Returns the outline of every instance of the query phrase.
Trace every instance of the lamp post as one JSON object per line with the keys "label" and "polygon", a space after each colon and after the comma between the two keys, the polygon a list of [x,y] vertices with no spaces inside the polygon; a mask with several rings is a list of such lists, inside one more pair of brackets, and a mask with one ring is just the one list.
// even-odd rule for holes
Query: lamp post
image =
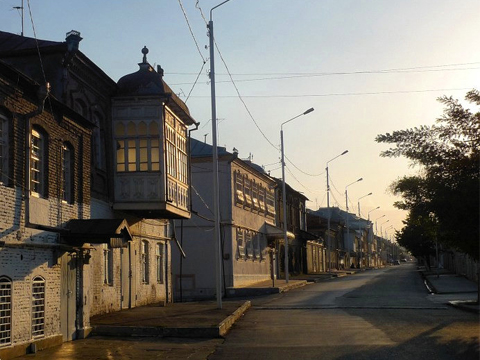
{"label": "lamp post", "polygon": [[[370,232],[370,227],[369,225],[369,230],[367,236],[367,247],[368,261],[368,265],[370,265],[370,251],[369,240],[371,232],[372,231],[373,233],[373,225],[372,223],[372,228]],[[371,210],[367,213],[368,220],[368,224],[370,224],[370,213],[379,209],[380,207],[381,206],[377,206],[377,207]]]}
{"label": "lamp post", "polygon": [[210,11],[210,20],[207,26],[208,30],[210,53],[210,70],[211,92],[212,131],[212,145],[213,149],[212,153],[213,169],[213,188],[214,210],[214,232],[215,254],[216,284],[216,292],[217,306],[220,310],[222,306],[222,256],[220,238],[220,225],[219,202],[218,169],[217,129],[216,105],[215,82],[214,53],[214,35],[212,15],[212,11],[231,0],[226,0],[214,7]]}
{"label": "lamp post", "polygon": [[341,156],[346,154],[349,150],[346,150],[330,160],[326,162],[326,166],[327,188],[327,249],[328,257],[327,255],[328,261],[328,271],[330,274],[331,268],[331,260],[330,241],[331,243],[330,234],[330,224],[331,216],[330,211],[329,196],[330,192],[329,179],[329,163]]}
{"label": "lamp post", "polygon": [[363,180],[363,178],[360,178],[355,181],[347,185],[346,185],[345,189],[346,209],[346,230],[348,249],[349,253],[348,258],[350,263],[350,251],[353,250],[353,245],[351,250],[350,248],[350,244],[349,221],[349,216],[348,209],[349,211],[348,204],[348,195],[347,188],[352,185]]}
{"label": "lamp post", "polygon": [[382,226],[390,221],[389,219],[387,220],[380,225],[381,226],[381,230],[380,233],[381,231],[381,236],[383,236]]}
{"label": "lamp post", "polygon": [[285,280],[287,284],[289,281],[289,276],[288,253],[287,218],[286,197],[285,169],[284,152],[283,129],[283,125],[299,117],[310,113],[314,111],[314,108],[310,108],[302,113],[286,121],[281,124],[281,129],[280,133],[281,141],[281,154],[282,176],[282,191],[283,213],[283,221],[285,257],[284,261],[285,275]]}
{"label": "lamp post", "polygon": [[360,200],[364,198],[373,194],[371,191],[370,193],[359,198],[357,202],[358,206],[358,211],[359,217],[361,217],[360,204]]}
{"label": "lamp post", "polygon": [[378,220],[386,216],[385,214],[381,216],[376,219],[375,218],[374,224],[375,222],[375,232],[378,236],[378,231],[377,220]]}

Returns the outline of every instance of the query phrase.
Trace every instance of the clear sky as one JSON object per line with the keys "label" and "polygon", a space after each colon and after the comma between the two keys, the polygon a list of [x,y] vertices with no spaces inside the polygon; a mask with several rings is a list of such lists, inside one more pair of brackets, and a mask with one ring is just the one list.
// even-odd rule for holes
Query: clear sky
{"label": "clear sky", "polygon": [[[217,80],[217,116],[219,120],[219,144],[231,151],[235,146],[241,158],[253,157],[253,161],[271,171],[271,175],[280,177],[280,124],[313,106],[316,111],[284,125],[285,151],[287,158],[287,182],[310,199],[306,206],[312,209],[326,206],[326,162],[348,149],[349,153],[331,162],[329,166],[332,193],[331,204],[345,209],[345,187],[362,176],[363,180],[348,187],[350,212],[356,212],[358,198],[374,192],[361,200],[362,216],[379,206],[370,216],[372,220],[378,219],[378,229],[400,229],[405,214],[391,205],[397,199],[388,192],[389,185],[396,179],[414,171],[405,159],[386,159],[378,156],[387,147],[374,141],[377,134],[433,123],[442,113],[443,108],[435,99],[443,94],[462,99],[468,90],[480,87],[480,0],[232,0],[213,11],[215,38],[222,56],[235,82],[234,87],[218,52],[215,56]],[[222,2],[217,0],[85,0],[81,1],[25,0],[25,36],[33,37],[32,16],[37,38],[63,42],[66,32],[73,29],[81,32],[80,49],[116,81],[122,76],[137,70],[142,57],[141,48],[147,45],[149,63],[163,66],[166,81],[187,104],[193,117],[202,125],[192,136],[211,143],[209,63],[202,64],[209,56],[207,30],[203,15],[208,21],[210,9]],[[0,0],[0,30],[21,33],[21,16],[13,7],[21,5],[22,0]],[[181,4],[188,19],[188,26]]]}

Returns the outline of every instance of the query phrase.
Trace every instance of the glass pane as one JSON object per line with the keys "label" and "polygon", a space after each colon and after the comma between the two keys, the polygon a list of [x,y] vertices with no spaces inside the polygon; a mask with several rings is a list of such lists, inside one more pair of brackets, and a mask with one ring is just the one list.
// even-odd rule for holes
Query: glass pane
{"label": "glass pane", "polygon": [[134,123],[133,122],[129,122],[127,128],[127,135],[130,136],[135,136],[136,134],[136,127]]}
{"label": "glass pane", "polygon": [[124,136],[125,134],[125,127],[123,123],[118,123],[115,128],[115,135],[120,136]]}
{"label": "glass pane", "polygon": [[143,136],[147,135],[147,126],[144,121],[140,122],[139,126],[138,127],[138,135],[142,136],[143,134]]}
{"label": "glass pane", "polygon": [[159,135],[159,127],[157,123],[155,122],[151,122],[149,126],[149,133],[151,136],[155,135]]}
{"label": "glass pane", "polygon": [[148,163],[141,163],[140,166],[140,171],[148,171]]}
{"label": "glass pane", "polygon": [[125,170],[125,164],[117,164],[117,172],[124,172]]}
{"label": "glass pane", "polygon": [[146,148],[141,148],[140,151],[140,162],[143,163],[147,163],[148,161],[148,153]]}
{"label": "glass pane", "polygon": [[152,163],[152,170],[154,171],[158,171],[160,170],[159,163]]}

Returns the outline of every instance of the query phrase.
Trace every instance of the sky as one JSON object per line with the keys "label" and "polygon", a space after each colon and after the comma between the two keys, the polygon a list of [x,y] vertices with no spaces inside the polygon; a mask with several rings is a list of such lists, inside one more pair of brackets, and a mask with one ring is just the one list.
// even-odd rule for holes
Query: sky
{"label": "sky", "polygon": [[[219,52],[215,52],[216,95],[218,126],[218,144],[230,150],[238,149],[240,158],[250,158],[273,176],[281,178],[280,149],[280,125],[312,107],[315,111],[283,125],[287,183],[308,197],[307,208],[327,207],[325,167],[328,161],[331,191],[330,205],[346,209],[345,190],[348,184],[349,211],[358,213],[358,202],[360,198],[361,215],[374,221],[379,232],[388,237],[401,228],[406,213],[393,207],[393,203],[401,199],[390,194],[389,187],[394,180],[420,171],[403,158],[382,158],[379,154],[390,146],[374,142],[376,135],[423,125],[432,125],[444,110],[436,98],[445,95],[463,99],[467,91],[480,86],[480,53],[478,39],[480,32],[480,0],[232,0],[213,10],[214,36]],[[188,106],[191,114],[201,126],[191,136],[212,143],[209,50],[206,23],[210,18],[210,9],[222,2],[217,0],[86,0],[80,1],[24,0],[24,36],[62,42],[67,32],[73,29],[81,32],[80,50],[116,81],[123,76],[136,71],[142,58],[141,50],[145,45],[149,49],[148,60],[152,65],[161,65],[165,72],[165,80]],[[20,0],[0,0],[0,30],[21,34]],[[345,150],[349,152],[331,161]]]}

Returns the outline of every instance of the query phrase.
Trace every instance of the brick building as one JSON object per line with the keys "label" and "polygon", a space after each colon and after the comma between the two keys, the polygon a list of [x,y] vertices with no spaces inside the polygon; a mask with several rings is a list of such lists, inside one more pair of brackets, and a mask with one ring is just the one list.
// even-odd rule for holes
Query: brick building
{"label": "brick building", "polygon": [[173,235],[173,220],[190,218],[189,199],[188,127],[196,124],[185,105],[171,90],[163,79],[163,70],[155,71],[147,61],[147,48],[142,49],[143,58],[138,71],[125,76],[116,83],[79,50],[80,33],[71,30],[64,42],[38,40],[0,32],[0,169],[1,173],[0,232],[0,358],[4,359],[40,347],[87,336],[90,330],[90,316],[151,303],[166,303],[172,300],[171,264],[171,242]]}

